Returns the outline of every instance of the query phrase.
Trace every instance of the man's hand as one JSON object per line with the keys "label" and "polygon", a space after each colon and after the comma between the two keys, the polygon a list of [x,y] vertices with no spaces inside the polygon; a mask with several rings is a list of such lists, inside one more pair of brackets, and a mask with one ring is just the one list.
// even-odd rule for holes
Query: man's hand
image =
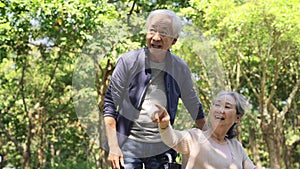
{"label": "man's hand", "polygon": [[[112,169],[120,169],[121,167],[122,165],[124,168],[124,161],[122,152],[119,146],[116,132],[116,121],[113,117],[107,116],[105,117],[104,118],[105,126],[106,130],[106,134],[108,139],[109,151],[108,160],[110,161]],[[121,163],[121,166],[120,165]]]}
{"label": "man's hand", "polygon": [[108,157],[109,162],[110,160],[111,166],[114,169],[121,169],[121,166],[124,167],[124,162],[123,155],[120,148],[118,147],[120,146],[116,146],[114,147],[110,147],[110,151]]}
{"label": "man's hand", "polygon": [[170,118],[170,117],[166,109],[162,106],[158,104],[155,104],[155,106],[159,109],[153,113],[152,117],[152,121],[157,123],[159,124],[161,129],[167,128],[169,126]]}

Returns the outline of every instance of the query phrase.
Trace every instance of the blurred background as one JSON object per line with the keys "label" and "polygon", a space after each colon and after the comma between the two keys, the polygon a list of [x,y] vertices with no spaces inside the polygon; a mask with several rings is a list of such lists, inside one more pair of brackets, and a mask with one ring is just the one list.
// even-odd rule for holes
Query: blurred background
{"label": "blurred background", "polygon": [[[0,5],[0,168],[18,168],[27,169],[31,168],[84,169],[109,169],[106,159],[106,152],[103,148],[105,137],[102,121],[103,99],[109,80],[117,59],[123,53],[145,46],[145,19],[151,10],[163,8],[172,9],[181,17],[185,26],[178,41],[172,48],[172,52],[185,60],[191,69],[195,83],[195,88],[207,114],[213,97],[219,90],[235,90],[246,96],[251,104],[251,109],[243,118],[242,122],[238,127],[239,139],[258,168],[285,169],[300,168],[300,145],[300,36],[300,0],[294,0],[177,0],[173,1],[165,0],[96,0],[1,0]],[[179,129],[185,129],[193,126],[190,118],[183,105],[180,106],[175,127]]]}

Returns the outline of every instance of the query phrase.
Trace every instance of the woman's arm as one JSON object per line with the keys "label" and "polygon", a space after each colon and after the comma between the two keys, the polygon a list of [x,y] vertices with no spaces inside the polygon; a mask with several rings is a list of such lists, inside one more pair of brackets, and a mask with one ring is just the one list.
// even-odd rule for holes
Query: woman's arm
{"label": "woman's arm", "polygon": [[184,154],[188,154],[190,151],[189,145],[190,136],[189,132],[185,130],[183,131],[174,130],[170,124],[168,127],[163,129],[161,127],[160,130],[161,137],[164,143],[178,152]]}
{"label": "woman's arm", "polygon": [[174,130],[170,123],[170,117],[168,113],[165,108],[159,105],[157,105],[155,106],[159,109],[158,110],[154,112],[152,119],[155,122],[159,124],[159,129],[161,136],[162,139],[164,143],[178,152],[184,154],[188,154],[190,149],[189,148],[189,140],[191,140],[191,136],[188,131],[185,130],[183,131]]}

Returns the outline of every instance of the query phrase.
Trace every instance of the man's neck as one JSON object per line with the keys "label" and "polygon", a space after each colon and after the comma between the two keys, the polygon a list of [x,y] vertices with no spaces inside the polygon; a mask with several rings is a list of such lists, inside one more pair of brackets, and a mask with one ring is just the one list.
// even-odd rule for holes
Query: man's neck
{"label": "man's neck", "polygon": [[150,60],[154,62],[161,63],[165,61],[165,55],[163,56],[159,56],[159,57],[151,55],[150,56]]}
{"label": "man's neck", "polygon": [[149,51],[150,59],[151,61],[160,63],[165,61],[166,56],[168,52],[167,50],[155,49],[150,49]]}

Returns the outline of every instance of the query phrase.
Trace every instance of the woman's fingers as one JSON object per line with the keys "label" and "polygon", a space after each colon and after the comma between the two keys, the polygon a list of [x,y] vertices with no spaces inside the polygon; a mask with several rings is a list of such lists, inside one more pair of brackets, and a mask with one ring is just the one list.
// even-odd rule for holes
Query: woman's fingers
{"label": "woman's fingers", "polygon": [[155,105],[159,110],[163,112],[164,110],[165,112],[165,108],[159,104],[155,104]]}
{"label": "woman's fingers", "polygon": [[158,110],[154,112],[153,117],[153,121],[159,123],[164,122],[168,122],[170,118],[169,119],[169,115],[166,109],[162,106],[158,104],[155,104],[155,105],[158,109]]}
{"label": "woman's fingers", "polygon": [[164,116],[164,112],[166,111],[164,107],[158,104],[155,104],[155,106],[159,109],[155,111],[154,112],[152,116],[152,121],[155,122],[160,123],[162,119]]}
{"label": "woman's fingers", "polygon": [[159,123],[160,122],[160,118],[159,117],[160,111],[158,110],[154,112],[153,111],[152,117],[151,117],[153,122]]}

